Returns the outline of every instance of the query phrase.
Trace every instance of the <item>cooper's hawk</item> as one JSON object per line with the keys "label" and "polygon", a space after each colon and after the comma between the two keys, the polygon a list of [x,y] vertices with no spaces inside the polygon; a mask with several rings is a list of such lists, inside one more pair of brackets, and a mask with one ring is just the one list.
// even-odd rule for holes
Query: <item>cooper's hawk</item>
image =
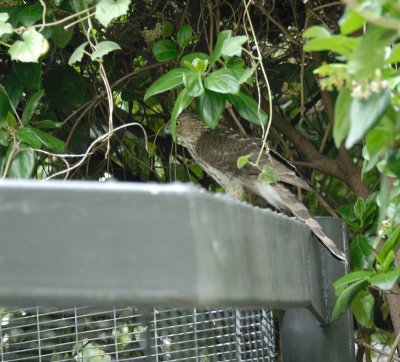
{"label": "cooper's hawk", "polygon": [[[247,191],[258,195],[265,199],[268,203],[277,209],[291,212],[310,227],[312,231],[337,259],[346,260],[343,252],[337,248],[333,241],[323,232],[322,228],[307,209],[284,184],[288,184],[308,190],[312,190],[305,181],[296,175],[294,171],[281,162],[273,152],[268,153],[264,152],[259,162],[260,168],[255,167],[250,163],[255,163],[261,148],[261,143],[259,139],[246,135],[241,135],[229,128],[219,124],[215,129],[208,128],[196,114],[183,113],[178,120],[176,129],[178,138],[188,150],[195,161],[229,193],[239,198]],[[269,183],[258,179],[260,170],[269,165],[279,176],[279,182]],[[237,163],[238,157],[249,155],[249,163],[239,170]]]}

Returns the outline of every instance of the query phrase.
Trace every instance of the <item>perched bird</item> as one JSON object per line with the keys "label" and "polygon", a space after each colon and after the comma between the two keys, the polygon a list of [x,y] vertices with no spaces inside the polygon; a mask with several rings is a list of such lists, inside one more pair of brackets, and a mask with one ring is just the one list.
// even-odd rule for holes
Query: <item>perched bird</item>
{"label": "perched bird", "polygon": [[[283,158],[271,150],[268,154],[264,151],[259,161],[259,168],[254,166],[261,149],[261,140],[252,136],[239,134],[227,127],[219,125],[214,129],[208,128],[195,113],[183,113],[177,121],[176,128],[177,137],[188,150],[194,160],[229,193],[241,198],[245,192],[253,193],[262,197],[271,205],[278,210],[289,211],[309,226],[312,231],[330,251],[336,257],[341,260],[345,260],[345,255],[323,231],[321,227],[308,210],[284,184],[296,186],[310,191],[311,187],[290,168],[282,162]],[[277,182],[270,183],[260,180],[258,176],[265,166],[272,168],[279,177]],[[250,163],[239,169],[237,165],[237,159],[242,156],[249,156]]]}

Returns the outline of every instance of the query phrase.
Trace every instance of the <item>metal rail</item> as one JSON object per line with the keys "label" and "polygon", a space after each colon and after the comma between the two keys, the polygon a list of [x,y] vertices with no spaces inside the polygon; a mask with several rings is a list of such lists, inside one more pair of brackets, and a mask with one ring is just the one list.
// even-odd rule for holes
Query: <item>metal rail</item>
{"label": "metal rail", "polygon": [[[0,305],[67,305],[136,306],[259,307],[275,309],[308,308],[322,325],[327,325],[334,302],[331,283],[345,273],[345,266],[324,249],[305,224],[293,218],[236,201],[225,195],[213,195],[197,187],[183,184],[149,184],[73,182],[39,182],[4,180],[0,185]],[[342,248],[346,248],[346,232],[343,222],[330,218],[321,218],[326,233]],[[346,335],[351,335],[351,318],[346,316]]]}

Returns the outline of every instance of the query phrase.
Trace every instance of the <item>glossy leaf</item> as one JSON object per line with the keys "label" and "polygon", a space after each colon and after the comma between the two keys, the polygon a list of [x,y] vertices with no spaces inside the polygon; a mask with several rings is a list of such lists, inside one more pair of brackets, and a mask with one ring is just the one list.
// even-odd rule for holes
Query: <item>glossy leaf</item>
{"label": "glossy leaf", "polygon": [[23,127],[18,129],[16,134],[19,139],[24,142],[35,148],[41,148],[42,145],[47,149],[54,152],[59,153],[64,152],[65,147],[65,143],[61,140],[48,133],[38,129],[31,127]]}
{"label": "glossy leaf", "polygon": [[166,91],[177,87],[183,84],[183,74],[190,72],[190,70],[183,68],[175,68],[162,76],[155,81],[147,90],[144,96],[144,100],[146,100],[152,96]]}
{"label": "glossy leaf", "polygon": [[97,3],[96,7],[95,18],[106,28],[110,22],[114,19],[121,16],[127,14],[131,0],[101,0]]}
{"label": "glossy leaf", "polygon": [[350,109],[352,101],[351,92],[349,88],[345,87],[341,89],[335,104],[335,111],[334,122],[333,135],[335,144],[338,149],[348,134],[350,129]]}
{"label": "glossy leaf", "polygon": [[29,127],[20,127],[16,132],[17,139],[23,142],[36,149],[40,149],[42,145],[41,141],[40,141],[32,131],[33,130]]}
{"label": "glossy leaf", "polygon": [[227,94],[228,93],[235,94],[239,92],[240,86],[238,80],[232,71],[227,69],[219,69],[208,75],[204,80],[204,87],[211,91]]}
{"label": "glossy leaf", "polygon": [[181,64],[183,67],[183,62],[187,62],[191,63],[197,58],[203,60],[209,60],[209,55],[205,53],[201,52],[193,52],[183,56],[181,59]]}
{"label": "glossy leaf", "polygon": [[63,122],[58,122],[51,120],[42,120],[34,123],[34,128],[43,129],[55,129],[60,128],[63,126]]}
{"label": "glossy leaf", "polygon": [[392,271],[380,274],[370,277],[368,281],[373,285],[383,290],[391,290],[394,285],[399,278],[400,276],[400,269],[397,269]]}
{"label": "glossy leaf", "polygon": [[363,289],[368,285],[367,279],[365,278],[354,283],[347,287],[342,291],[338,297],[333,310],[332,315],[332,319],[335,321],[349,308],[350,304],[355,296]]}
{"label": "glossy leaf", "polygon": [[361,290],[353,299],[351,303],[351,307],[354,315],[358,323],[365,327],[370,328],[372,327],[374,322],[373,319],[373,313],[375,300],[373,296],[369,291]]}
{"label": "glossy leaf", "polygon": [[224,40],[221,50],[221,55],[231,57],[235,56],[239,56],[240,57],[242,53],[242,45],[247,41],[247,37],[245,36],[234,36],[236,37],[231,37]]}
{"label": "glossy leaf", "polygon": [[348,285],[352,283],[357,282],[361,280],[366,280],[375,273],[371,271],[355,271],[341,277],[333,283],[333,286],[335,290],[335,294],[337,295],[341,294]]}
{"label": "glossy leaf", "polygon": [[302,36],[304,37],[302,38],[326,38],[331,36],[331,33],[325,28],[321,26],[311,26],[303,32]]}
{"label": "glossy leaf", "polygon": [[117,43],[110,41],[102,41],[96,45],[96,49],[91,55],[91,59],[94,60],[101,58],[105,55],[113,51],[121,49],[119,45]]}
{"label": "glossy leaf", "polygon": [[357,38],[352,38],[341,35],[336,35],[328,37],[320,38],[315,38],[306,43],[303,50],[310,52],[317,51],[330,51],[338,53],[348,58],[353,52],[357,46],[359,41]]}
{"label": "glossy leaf", "polygon": [[220,93],[216,93],[205,89],[203,94],[199,97],[196,98],[196,105],[197,111],[203,121],[211,128],[215,128],[223,112],[225,104],[225,96]]}
{"label": "glossy leaf", "polygon": [[[28,146],[24,144],[20,144],[21,150],[16,154],[11,163],[7,176],[11,178],[29,178],[32,174],[34,168],[35,162],[34,151],[29,149],[22,149]],[[12,145],[9,146],[12,147]]]}
{"label": "glossy leaf", "polygon": [[21,119],[23,125],[26,125],[31,119],[40,101],[44,94],[44,90],[41,90],[32,95],[29,99],[24,109]]}
{"label": "glossy leaf", "polygon": [[232,34],[232,30],[224,30],[219,33],[217,39],[215,47],[210,59],[210,66],[214,65],[214,64],[221,56],[222,47],[225,40],[231,38]]}
{"label": "glossy leaf", "polygon": [[193,97],[197,97],[202,95],[204,93],[204,89],[201,76],[201,73],[197,71],[191,71],[189,72],[185,72],[183,75],[183,81],[188,95]]}
{"label": "glossy leaf", "polygon": [[348,69],[349,73],[359,80],[362,81],[367,78],[374,79],[376,70],[383,67],[387,45],[393,40],[395,39],[397,32],[393,30],[384,28],[377,26],[370,25],[358,45],[349,59],[348,64]]}
{"label": "glossy leaf", "polygon": [[375,255],[371,240],[366,237],[367,236],[361,235],[357,235],[352,241],[350,245],[350,258],[354,270],[358,270],[362,269],[363,270],[372,268],[373,264],[375,260]]}
{"label": "glossy leaf", "polygon": [[153,54],[157,61],[159,61],[159,62],[168,60],[173,59],[177,57],[178,53],[175,43],[172,40],[168,39],[161,39],[155,43],[152,49]]}
{"label": "glossy leaf", "polygon": [[88,44],[88,42],[84,42],[76,49],[75,50],[71,55],[68,62],[68,65],[72,65],[79,61],[81,61],[85,52],[85,48]]}
{"label": "glossy leaf", "polygon": [[183,24],[179,27],[176,38],[178,44],[181,48],[185,48],[189,44],[192,39],[193,35],[193,31],[191,26],[188,24]]}
{"label": "glossy leaf", "polygon": [[390,102],[390,90],[386,90],[379,93],[373,93],[367,100],[359,99],[353,99],[350,110],[350,131],[345,144],[347,148],[351,148],[355,143],[359,141],[374,124],[378,122],[380,118],[386,110]]}
{"label": "glossy leaf", "polygon": [[8,51],[10,55],[12,60],[17,60],[23,62],[38,62],[39,57],[46,53],[48,50],[49,46],[48,42],[41,33],[37,32],[35,28],[30,28],[22,34],[23,41],[18,40],[10,47]]}
{"label": "glossy leaf", "polygon": [[363,27],[363,26],[365,22],[364,18],[362,17],[355,11],[350,7],[347,7],[345,12],[341,19],[339,21],[340,30],[342,34],[347,35],[351,34],[356,31]]}
{"label": "glossy leaf", "polygon": [[396,251],[400,244],[400,226],[397,226],[391,233],[389,237],[385,242],[379,254],[379,259],[381,260],[385,260],[387,256],[387,254],[391,251]]}
{"label": "glossy leaf", "polygon": [[193,98],[187,94],[187,93],[186,89],[183,89],[179,94],[174,105],[171,115],[170,124],[170,128],[171,134],[174,140],[176,140],[176,123],[177,119],[184,109],[189,105]]}
{"label": "glossy leaf", "polygon": [[268,116],[266,112],[261,108],[260,108],[258,104],[254,99],[243,92],[239,92],[237,95],[231,94],[227,95],[227,98],[232,104],[243,118],[252,123],[257,124],[264,124],[268,121]]}

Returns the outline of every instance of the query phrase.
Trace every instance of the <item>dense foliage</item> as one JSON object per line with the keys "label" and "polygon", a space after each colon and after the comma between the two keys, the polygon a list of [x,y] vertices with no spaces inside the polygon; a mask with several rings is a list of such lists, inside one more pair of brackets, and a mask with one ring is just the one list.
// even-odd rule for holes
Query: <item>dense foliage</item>
{"label": "dense foliage", "polygon": [[[363,347],[370,343],[371,335],[389,342],[392,335],[378,328],[387,317],[387,309],[400,304],[398,295],[386,292],[396,287],[399,274],[395,255],[400,239],[399,215],[400,167],[399,70],[400,48],[397,43],[400,15],[397,3],[391,0],[349,0],[345,9],[340,2],[287,0],[282,2],[244,1],[189,1],[71,0],[33,1],[8,1],[0,3],[0,172],[3,177],[48,179],[54,178],[98,180],[110,176],[119,180],[168,182],[174,180],[195,181],[212,190],[219,188],[163,130],[169,119],[173,136],[176,119],[184,109],[198,113],[207,125],[214,127],[220,121],[260,137],[293,163],[317,191],[302,197],[314,213],[338,215],[348,223],[351,238],[350,261],[353,272],[335,284],[338,300],[333,317],[338,318],[350,305],[359,324]],[[261,170],[267,183],[277,177],[269,170]],[[393,321],[395,332],[400,333],[400,321]],[[240,168],[247,160],[243,158],[237,161]]]}

